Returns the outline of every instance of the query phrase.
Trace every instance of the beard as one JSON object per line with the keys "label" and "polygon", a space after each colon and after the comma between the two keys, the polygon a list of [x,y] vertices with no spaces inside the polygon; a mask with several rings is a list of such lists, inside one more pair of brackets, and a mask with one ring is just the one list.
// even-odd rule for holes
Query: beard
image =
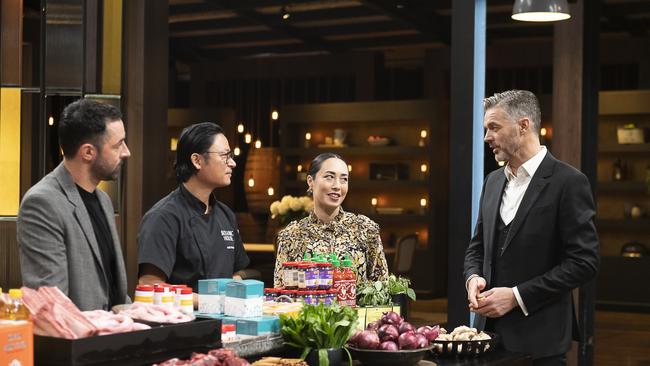
{"label": "beard", "polygon": [[101,181],[108,181],[117,180],[120,174],[123,161],[121,159],[117,165],[118,166],[110,166],[107,161],[101,158],[101,156],[97,158],[97,159],[93,165],[92,170],[93,174],[95,178]]}

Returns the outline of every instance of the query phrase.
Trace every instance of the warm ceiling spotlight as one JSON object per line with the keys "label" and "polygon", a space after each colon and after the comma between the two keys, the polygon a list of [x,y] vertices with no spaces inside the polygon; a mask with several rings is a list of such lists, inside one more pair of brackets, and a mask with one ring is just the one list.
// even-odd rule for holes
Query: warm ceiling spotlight
{"label": "warm ceiling spotlight", "polygon": [[352,171],[352,165],[350,164],[348,164],[348,172],[351,173]]}
{"label": "warm ceiling spotlight", "polygon": [[54,124],[54,119],[51,115],[48,120],[48,124],[49,126],[53,126]]}
{"label": "warm ceiling spotlight", "polygon": [[255,183],[254,178],[251,176],[248,180],[248,186],[252,188],[253,186],[254,188]]}
{"label": "warm ceiling spotlight", "polygon": [[252,140],[252,137],[250,133],[246,133],[248,134],[245,134],[245,143],[250,144]]}
{"label": "warm ceiling spotlight", "polygon": [[425,138],[427,137],[428,133],[426,129],[424,129],[420,131],[420,137],[424,139]]}
{"label": "warm ceiling spotlight", "polygon": [[279,116],[279,114],[277,110],[273,110],[271,114],[271,119],[274,120],[278,120]]}
{"label": "warm ceiling spotlight", "polygon": [[540,131],[540,135],[542,136],[546,136],[547,134],[547,129],[545,128],[541,128]]}
{"label": "warm ceiling spotlight", "polygon": [[269,196],[273,196],[274,194],[274,188],[271,186],[269,186],[267,190],[268,197]]}
{"label": "warm ceiling spotlight", "polygon": [[571,18],[567,0],[515,0],[512,13],[512,19],[520,21],[535,22],[549,22],[565,20]]}
{"label": "warm ceiling spotlight", "polygon": [[287,6],[282,6],[280,9],[281,16],[283,20],[287,20],[289,19],[291,15],[290,14]]}
{"label": "warm ceiling spotlight", "polygon": [[237,127],[237,132],[241,134],[242,133],[244,132],[244,125],[241,123],[239,123]]}
{"label": "warm ceiling spotlight", "polygon": [[261,148],[262,145],[261,140],[259,140],[259,139],[255,141],[255,145],[254,145],[257,149]]}
{"label": "warm ceiling spotlight", "polygon": [[241,153],[241,151],[239,147],[235,147],[233,152],[235,156],[239,156]]}

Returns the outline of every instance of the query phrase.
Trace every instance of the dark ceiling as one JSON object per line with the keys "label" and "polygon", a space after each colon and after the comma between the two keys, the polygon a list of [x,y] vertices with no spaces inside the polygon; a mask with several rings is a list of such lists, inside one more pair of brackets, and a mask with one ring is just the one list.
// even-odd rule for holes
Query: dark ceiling
{"label": "dark ceiling", "polygon": [[[369,50],[381,51],[406,47],[434,48],[449,45],[451,29],[451,0],[303,0],[299,1],[277,0],[169,0],[169,23],[170,51],[173,58],[185,61],[212,60],[223,60],[229,58],[328,53]],[[650,0],[605,0],[602,7],[601,30],[603,36],[629,37],[648,37],[650,25]],[[487,42],[496,42],[520,39],[551,39],[554,27],[548,23],[528,23],[515,21],[510,18],[513,0],[487,0]],[[289,14],[288,20],[281,17],[285,13]]]}

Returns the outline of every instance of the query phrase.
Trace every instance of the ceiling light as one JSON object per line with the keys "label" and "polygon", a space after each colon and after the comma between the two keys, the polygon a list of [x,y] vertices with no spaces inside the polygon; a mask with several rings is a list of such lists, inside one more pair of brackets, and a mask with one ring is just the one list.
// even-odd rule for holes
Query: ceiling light
{"label": "ceiling light", "polygon": [[515,0],[513,7],[512,19],[520,21],[537,22],[549,22],[570,19],[569,9],[567,0]]}

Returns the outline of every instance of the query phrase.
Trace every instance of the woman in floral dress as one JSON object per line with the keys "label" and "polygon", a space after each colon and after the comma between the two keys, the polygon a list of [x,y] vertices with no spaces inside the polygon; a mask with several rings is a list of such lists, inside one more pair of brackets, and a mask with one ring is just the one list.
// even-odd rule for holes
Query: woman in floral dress
{"label": "woman in floral dress", "polygon": [[282,263],[289,261],[300,261],[306,251],[313,255],[335,253],[341,258],[349,253],[358,281],[368,281],[384,280],[389,276],[378,224],[365,216],[344,211],[341,206],[348,191],[349,172],[347,164],[339,155],[332,153],[323,153],[314,158],[309,169],[307,178],[308,188],[307,193],[313,197],[314,208],[307,217],[291,223],[278,234],[277,243],[278,250],[276,260],[274,276],[274,287],[282,287]]}

